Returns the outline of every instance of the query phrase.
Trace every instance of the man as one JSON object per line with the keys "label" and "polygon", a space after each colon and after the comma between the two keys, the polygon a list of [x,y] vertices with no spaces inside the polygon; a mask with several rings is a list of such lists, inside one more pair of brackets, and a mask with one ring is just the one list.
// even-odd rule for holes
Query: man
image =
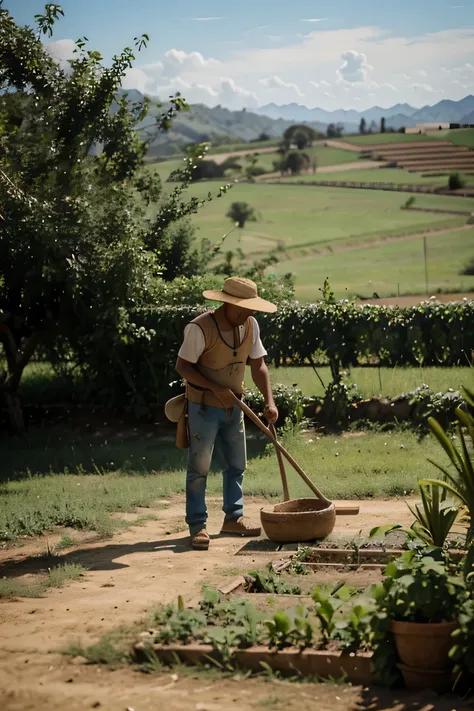
{"label": "man", "polygon": [[192,547],[199,550],[208,550],[210,539],[206,530],[207,514],[205,499],[207,477],[210,467],[215,443],[219,449],[225,464],[223,475],[223,508],[225,515],[221,533],[260,536],[260,527],[254,526],[243,517],[243,501],[242,484],[246,463],[246,447],[243,414],[233,399],[231,392],[241,399],[244,389],[245,366],[249,362],[254,382],[264,396],[265,404],[264,416],[271,425],[278,419],[278,411],[274,403],[268,370],[264,360],[266,352],[261,341],[259,327],[253,315],[256,311],[273,313],[277,310],[275,305],[258,297],[256,284],[251,280],[233,277],[226,280],[222,291],[205,291],[204,298],[222,303],[221,307],[197,317],[186,327],[183,343],[177,359],[176,370],[186,382],[186,397],[188,404],[189,449],[186,488],[186,521],[189,527]]}

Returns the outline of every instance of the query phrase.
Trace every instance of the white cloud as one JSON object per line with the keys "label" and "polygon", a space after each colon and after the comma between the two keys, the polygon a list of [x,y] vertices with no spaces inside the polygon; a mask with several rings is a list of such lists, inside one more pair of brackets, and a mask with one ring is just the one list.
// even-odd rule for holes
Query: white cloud
{"label": "white cloud", "polygon": [[295,94],[299,97],[304,97],[304,95],[296,84],[292,83],[288,83],[284,81],[278,76],[272,76],[259,80],[259,83],[266,87],[267,89],[280,90],[284,89],[285,90]]}
{"label": "white cloud", "polygon": [[390,83],[383,83],[381,86],[381,88],[386,88],[394,92],[399,93],[399,89],[394,85]]}
{"label": "white cloud", "polygon": [[[259,106],[272,101],[278,103],[301,102],[305,86],[309,94],[318,90],[322,107],[330,109],[350,108],[355,93],[361,100],[360,107],[365,109],[376,103],[383,106],[393,103],[394,97],[417,106],[438,100],[444,94],[456,100],[466,85],[471,91],[474,84],[474,61],[465,61],[471,56],[474,43],[474,27],[449,30],[412,37],[396,36],[385,28],[367,26],[349,29],[326,30],[322,24],[314,23],[309,34],[289,40],[284,38],[272,46],[260,28],[253,36],[261,38],[260,48],[227,47],[227,54],[217,60],[207,55],[197,43],[195,53],[172,48],[152,64],[138,65],[127,73],[124,84],[127,88],[136,88],[156,96],[163,88],[180,90],[187,99],[193,101],[195,95],[207,103],[224,102],[223,81],[233,80],[236,90],[228,87],[227,94],[235,106],[248,100],[250,105],[258,99]],[[186,85],[178,89],[175,81],[178,76]],[[332,85],[322,77],[335,77]],[[460,84],[449,84],[457,80]]]}
{"label": "white cloud", "polygon": [[357,52],[353,50],[345,51],[341,56],[343,62],[342,66],[338,69],[336,73],[339,81],[351,83],[366,83],[370,72],[373,71],[373,67],[368,64],[366,54],[361,52]]}
{"label": "white cloud", "polygon": [[215,106],[219,104],[223,104],[232,109],[237,110],[245,107],[256,108],[259,104],[256,94],[237,85],[233,79],[227,78],[222,78],[217,86],[206,85],[198,83],[188,82],[179,77],[175,77],[168,84],[157,87],[157,92],[161,99],[166,100],[169,96],[178,92],[182,93],[185,99],[191,103],[203,103],[207,105]]}
{"label": "white cloud", "polygon": [[299,20],[302,22],[315,23],[319,23],[324,21],[328,18],[308,18],[304,19]]}
{"label": "white cloud", "polygon": [[145,70],[138,68],[131,68],[126,71],[125,77],[122,80],[122,88],[128,90],[136,89],[143,94],[147,93],[152,89],[153,79]]}
{"label": "white cloud", "polygon": [[58,64],[61,69],[67,72],[70,68],[70,60],[80,57],[80,53],[75,41],[70,39],[63,39],[51,42],[46,45],[45,48],[48,53]]}
{"label": "white cloud", "polygon": [[321,80],[320,82],[316,82],[311,80],[310,83],[312,85],[316,88],[325,87],[330,87],[331,85],[330,83],[325,80]]}
{"label": "white cloud", "polygon": [[361,102],[362,100],[361,98],[356,96],[357,97],[353,97],[353,100],[357,102]]}
{"label": "white cloud", "polygon": [[468,84],[464,84],[460,81],[458,80],[454,80],[450,82],[449,85],[454,86],[460,87],[461,88],[466,89],[468,88]]}
{"label": "white cloud", "polygon": [[167,76],[176,76],[181,73],[205,71],[209,69],[214,69],[221,65],[219,61],[213,58],[205,59],[201,53],[196,51],[189,53],[176,49],[172,49],[165,53],[161,63],[163,67],[163,73]]}
{"label": "white cloud", "polygon": [[232,105],[232,103],[248,107],[256,107],[259,102],[256,94],[237,85],[233,79],[229,78],[226,78],[221,81],[220,93],[222,100],[227,105]]}
{"label": "white cloud", "polygon": [[221,17],[216,16],[212,17],[199,17],[189,18],[190,20],[200,22],[206,22],[217,21],[226,19],[225,17]]}
{"label": "white cloud", "polygon": [[428,94],[432,94],[445,93],[441,90],[436,89],[429,84],[423,83],[413,83],[409,86],[413,89],[418,92],[423,92]]}

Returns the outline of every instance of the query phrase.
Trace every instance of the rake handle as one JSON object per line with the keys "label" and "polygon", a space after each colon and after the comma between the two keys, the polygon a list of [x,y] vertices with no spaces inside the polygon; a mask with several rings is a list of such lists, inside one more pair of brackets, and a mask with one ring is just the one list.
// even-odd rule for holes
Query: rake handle
{"label": "rake handle", "polygon": [[237,398],[233,392],[229,390],[229,392],[235,403],[247,416],[273,443],[275,447],[287,460],[307,485],[320,500],[329,506],[331,503],[319,490],[313,483],[294,459],[278,441],[272,432],[246,404]]}
{"label": "rake handle", "polygon": [[[276,447],[275,449],[280,471],[282,481],[283,491],[283,500],[286,501],[290,500],[289,490],[288,485],[286,474],[285,467],[282,455],[279,449]],[[276,440],[277,439],[276,430],[273,424],[270,424],[268,428]]]}

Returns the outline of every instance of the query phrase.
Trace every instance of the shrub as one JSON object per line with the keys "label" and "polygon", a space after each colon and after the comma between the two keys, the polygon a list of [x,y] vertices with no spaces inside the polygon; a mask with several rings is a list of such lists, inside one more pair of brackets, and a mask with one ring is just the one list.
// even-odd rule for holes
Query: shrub
{"label": "shrub", "polygon": [[230,207],[226,214],[233,222],[238,224],[238,227],[242,229],[247,221],[256,221],[255,209],[245,202],[233,202]]}
{"label": "shrub", "polygon": [[470,259],[470,260],[462,270],[460,273],[462,275],[467,275],[471,276],[474,275],[474,257]]}
{"label": "shrub", "polygon": [[257,165],[253,165],[246,168],[246,172],[247,176],[252,177],[257,177],[265,174],[268,172],[261,166]]}
{"label": "shrub", "polygon": [[465,181],[458,172],[450,174],[448,182],[448,186],[450,190],[457,190],[461,189],[465,187]]}
{"label": "shrub", "polygon": [[290,171],[292,175],[298,175],[304,170],[308,169],[310,165],[310,160],[309,156],[305,153],[294,151],[288,154],[283,160],[282,164],[284,170]]}
{"label": "shrub", "polygon": [[[383,366],[404,365],[456,365],[469,359],[474,338],[474,302],[440,304],[432,301],[406,309],[346,303],[301,305],[285,301],[291,286],[284,281],[267,277],[257,280],[262,297],[279,303],[279,311],[272,315],[259,314],[258,318],[269,360],[278,365],[302,365],[318,357],[337,354],[342,367],[377,361]],[[177,379],[174,367],[184,328],[205,307],[201,294],[204,287],[222,285],[222,278],[215,283],[211,275],[195,280],[182,280],[160,285],[161,291],[156,301],[157,306],[138,309],[128,318],[124,317],[112,359],[107,340],[96,338],[94,349],[83,368],[90,382],[94,384],[97,396],[112,406],[128,403],[133,407],[165,402],[170,390],[170,384]],[[443,398],[419,392],[420,408],[425,418],[428,412],[440,415],[450,409],[456,400],[456,394]]]}
{"label": "shrub", "polygon": [[[279,416],[278,425],[283,424],[289,421],[295,424],[301,423],[303,417],[304,405],[309,402],[309,398],[304,397],[302,391],[295,386],[288,386],[277,384],[273,389],[275,404],[279,411]],[[265,406],[264,398],[258,389],[250,389],[246,391],[245,399],[247,403],[252,410],[258,414],[262,414]]]}

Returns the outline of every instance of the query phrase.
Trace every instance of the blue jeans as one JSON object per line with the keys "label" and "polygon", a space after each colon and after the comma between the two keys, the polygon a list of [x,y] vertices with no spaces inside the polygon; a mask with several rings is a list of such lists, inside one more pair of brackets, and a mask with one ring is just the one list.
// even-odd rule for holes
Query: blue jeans
{"label": "blue jeans", "polygon": [[223,474],[223,509],[226,520],[237,519],[243,515],[243,497],[242,486],[243,476],[246,466],[246,445],[243,413],[237,405],[228,410],[212,407],[205,407],[202,411],[200,404],[189,402],[188,409],[189,444],[186,486],[186,520],[192,536],[207,526],[207,509],[205,499],[207,478],[215,445],[224,462],[225,468]]}

